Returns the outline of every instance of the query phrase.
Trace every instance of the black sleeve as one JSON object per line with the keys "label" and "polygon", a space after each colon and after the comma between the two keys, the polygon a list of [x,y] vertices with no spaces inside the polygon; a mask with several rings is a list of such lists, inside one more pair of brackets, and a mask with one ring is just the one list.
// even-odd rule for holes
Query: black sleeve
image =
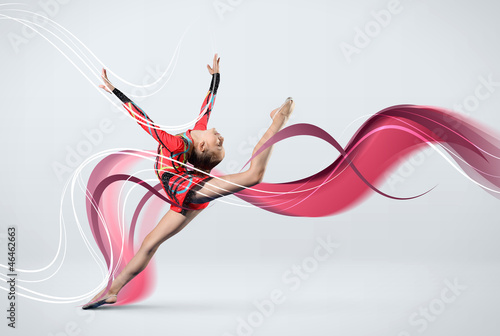
{"label": "black sleeve", "polygon": [[131,100],[119,90],[115,87],[112,92],[124,103],[132,102],[131,101]]}
{"label": "black sleeve", "polygon": [[210,86],[209,91],[213,92],[213,94],[217,94],[217,92],[220,80],[220,73],[214,73],[212,76],[212,78]]}

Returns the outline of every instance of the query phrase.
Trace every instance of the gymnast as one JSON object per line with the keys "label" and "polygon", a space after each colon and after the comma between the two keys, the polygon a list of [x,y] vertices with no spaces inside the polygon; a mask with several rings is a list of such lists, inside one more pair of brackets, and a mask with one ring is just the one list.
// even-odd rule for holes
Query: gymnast
{"label": "gymnast", "polygon": [[[142,109],[111,84],[107,77],[106,69],[101,70],[104,84],[98,86],[119,98],[128,112],[138,121],[139,125],[158,142],[157,156],[154,165],[155,171],[171,204],[170,208],[155,227],[145,238],[136,254],[114,280],[106,293],[106,287],[81,309],[93,309],[105,304],[116,303],[119,292],[128,282],[145,269],[154,254],[162,243],[179,232],[199,214],[213,199],[232,194],[262,182],[265,171],[273,146],[266,149],[253,158],[247,171],[214,178],[208,174],[222,161],[225,155],[224,138],[215,128],[207,129],[207,124],[213,108],[220,80],[219,65],[220,58],[215,53],[212,67],[207,64],[208,71],[212,77],[209,90],[203,102],[198,119],[194,127],[183,133],[172,135],[158,128]],[[289,96],[280,107],[271,111],[272,124],[256,145],[252,153],[255,154],[264,143],[283,128],[287,122],[294,108],[294,101]]]}

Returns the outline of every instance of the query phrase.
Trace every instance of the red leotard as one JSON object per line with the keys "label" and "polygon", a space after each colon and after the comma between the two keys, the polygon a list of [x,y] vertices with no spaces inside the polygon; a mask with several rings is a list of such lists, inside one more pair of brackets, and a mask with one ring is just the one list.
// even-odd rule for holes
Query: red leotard
{"label": "red leotard", "polygon": [[170,201],[177,205],[171,205],[170,209],[180,213],[185,214],[186,208],[193,209],[203,209],[207,207],[209,202],[198,204],[190,203],[189,200],[193,188],[203,181],[210,179],[211,177],[198,171],[190,170],[185,165],[189,158],[187,154],[193,145],[193,141],[190,133],[193,130],[206,130],[208,121],[214,104],[220,79],[220,74],[216,73],[212,75],[211,85],[202,105],[200,113],[200,118],[196,123],[194,127],[181,134],[172,135],[158,128],[142,109],[140,108],[120,91],[116,88],[112,91],[123,103],[123,105],[132,116],[138,121],[139,125],[155,139],[158,143],[158,155],[155,162],[155,171]]}

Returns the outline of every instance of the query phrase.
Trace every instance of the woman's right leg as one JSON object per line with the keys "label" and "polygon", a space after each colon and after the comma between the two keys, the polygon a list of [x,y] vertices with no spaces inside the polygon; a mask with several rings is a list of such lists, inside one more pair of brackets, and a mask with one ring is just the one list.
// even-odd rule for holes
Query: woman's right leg
{"label": "woman's right leg", "polygon": [[[185,216],[170,209],[163,217],[156,226],[145,238],[137,252],[121,272],[114,280],[110,288],[104,297],[112,296],[105,301],[108,303],[113,303],[117,300],[115,295],[131,280],[142,271],[145,269],[154,254],[162,243],[179,232],[195,217],[203,210],[197,210],[187,211]],[[97,300],[103,293],[104,289],[94,297],[90,302]]]}
{"label": "woman's right leg", "polygon": [[[222,176],[218,178],[212,178],[200,187],[193,196],[191,203],[204,203],[226,195],[232,194],[257,184],[261,182],[265,172],[272,150],[274,146],[270,146],[263,151],[251,161],[249,169],[244,172]],[[252,156],[258,151],[263,144],[284,127],[292,112],[295,104],[291,98],[288,98],[281,107],[272,111],[271,115],[273,122],[269,128],[256,145],[253,151]]]}

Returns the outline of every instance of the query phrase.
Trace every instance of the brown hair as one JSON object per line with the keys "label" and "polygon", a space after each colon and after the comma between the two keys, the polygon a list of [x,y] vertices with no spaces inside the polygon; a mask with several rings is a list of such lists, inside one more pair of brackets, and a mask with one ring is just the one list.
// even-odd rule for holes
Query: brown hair
{"label": "brown hair", "polygon": [[220,163],[221,162],[213,158],[215,157],[208,151],[208,150],[204,152],[198,152],[195,148],[190,155],[189,159],[188,160],[194,167],[198,169],[211,171],[212,169]]}

